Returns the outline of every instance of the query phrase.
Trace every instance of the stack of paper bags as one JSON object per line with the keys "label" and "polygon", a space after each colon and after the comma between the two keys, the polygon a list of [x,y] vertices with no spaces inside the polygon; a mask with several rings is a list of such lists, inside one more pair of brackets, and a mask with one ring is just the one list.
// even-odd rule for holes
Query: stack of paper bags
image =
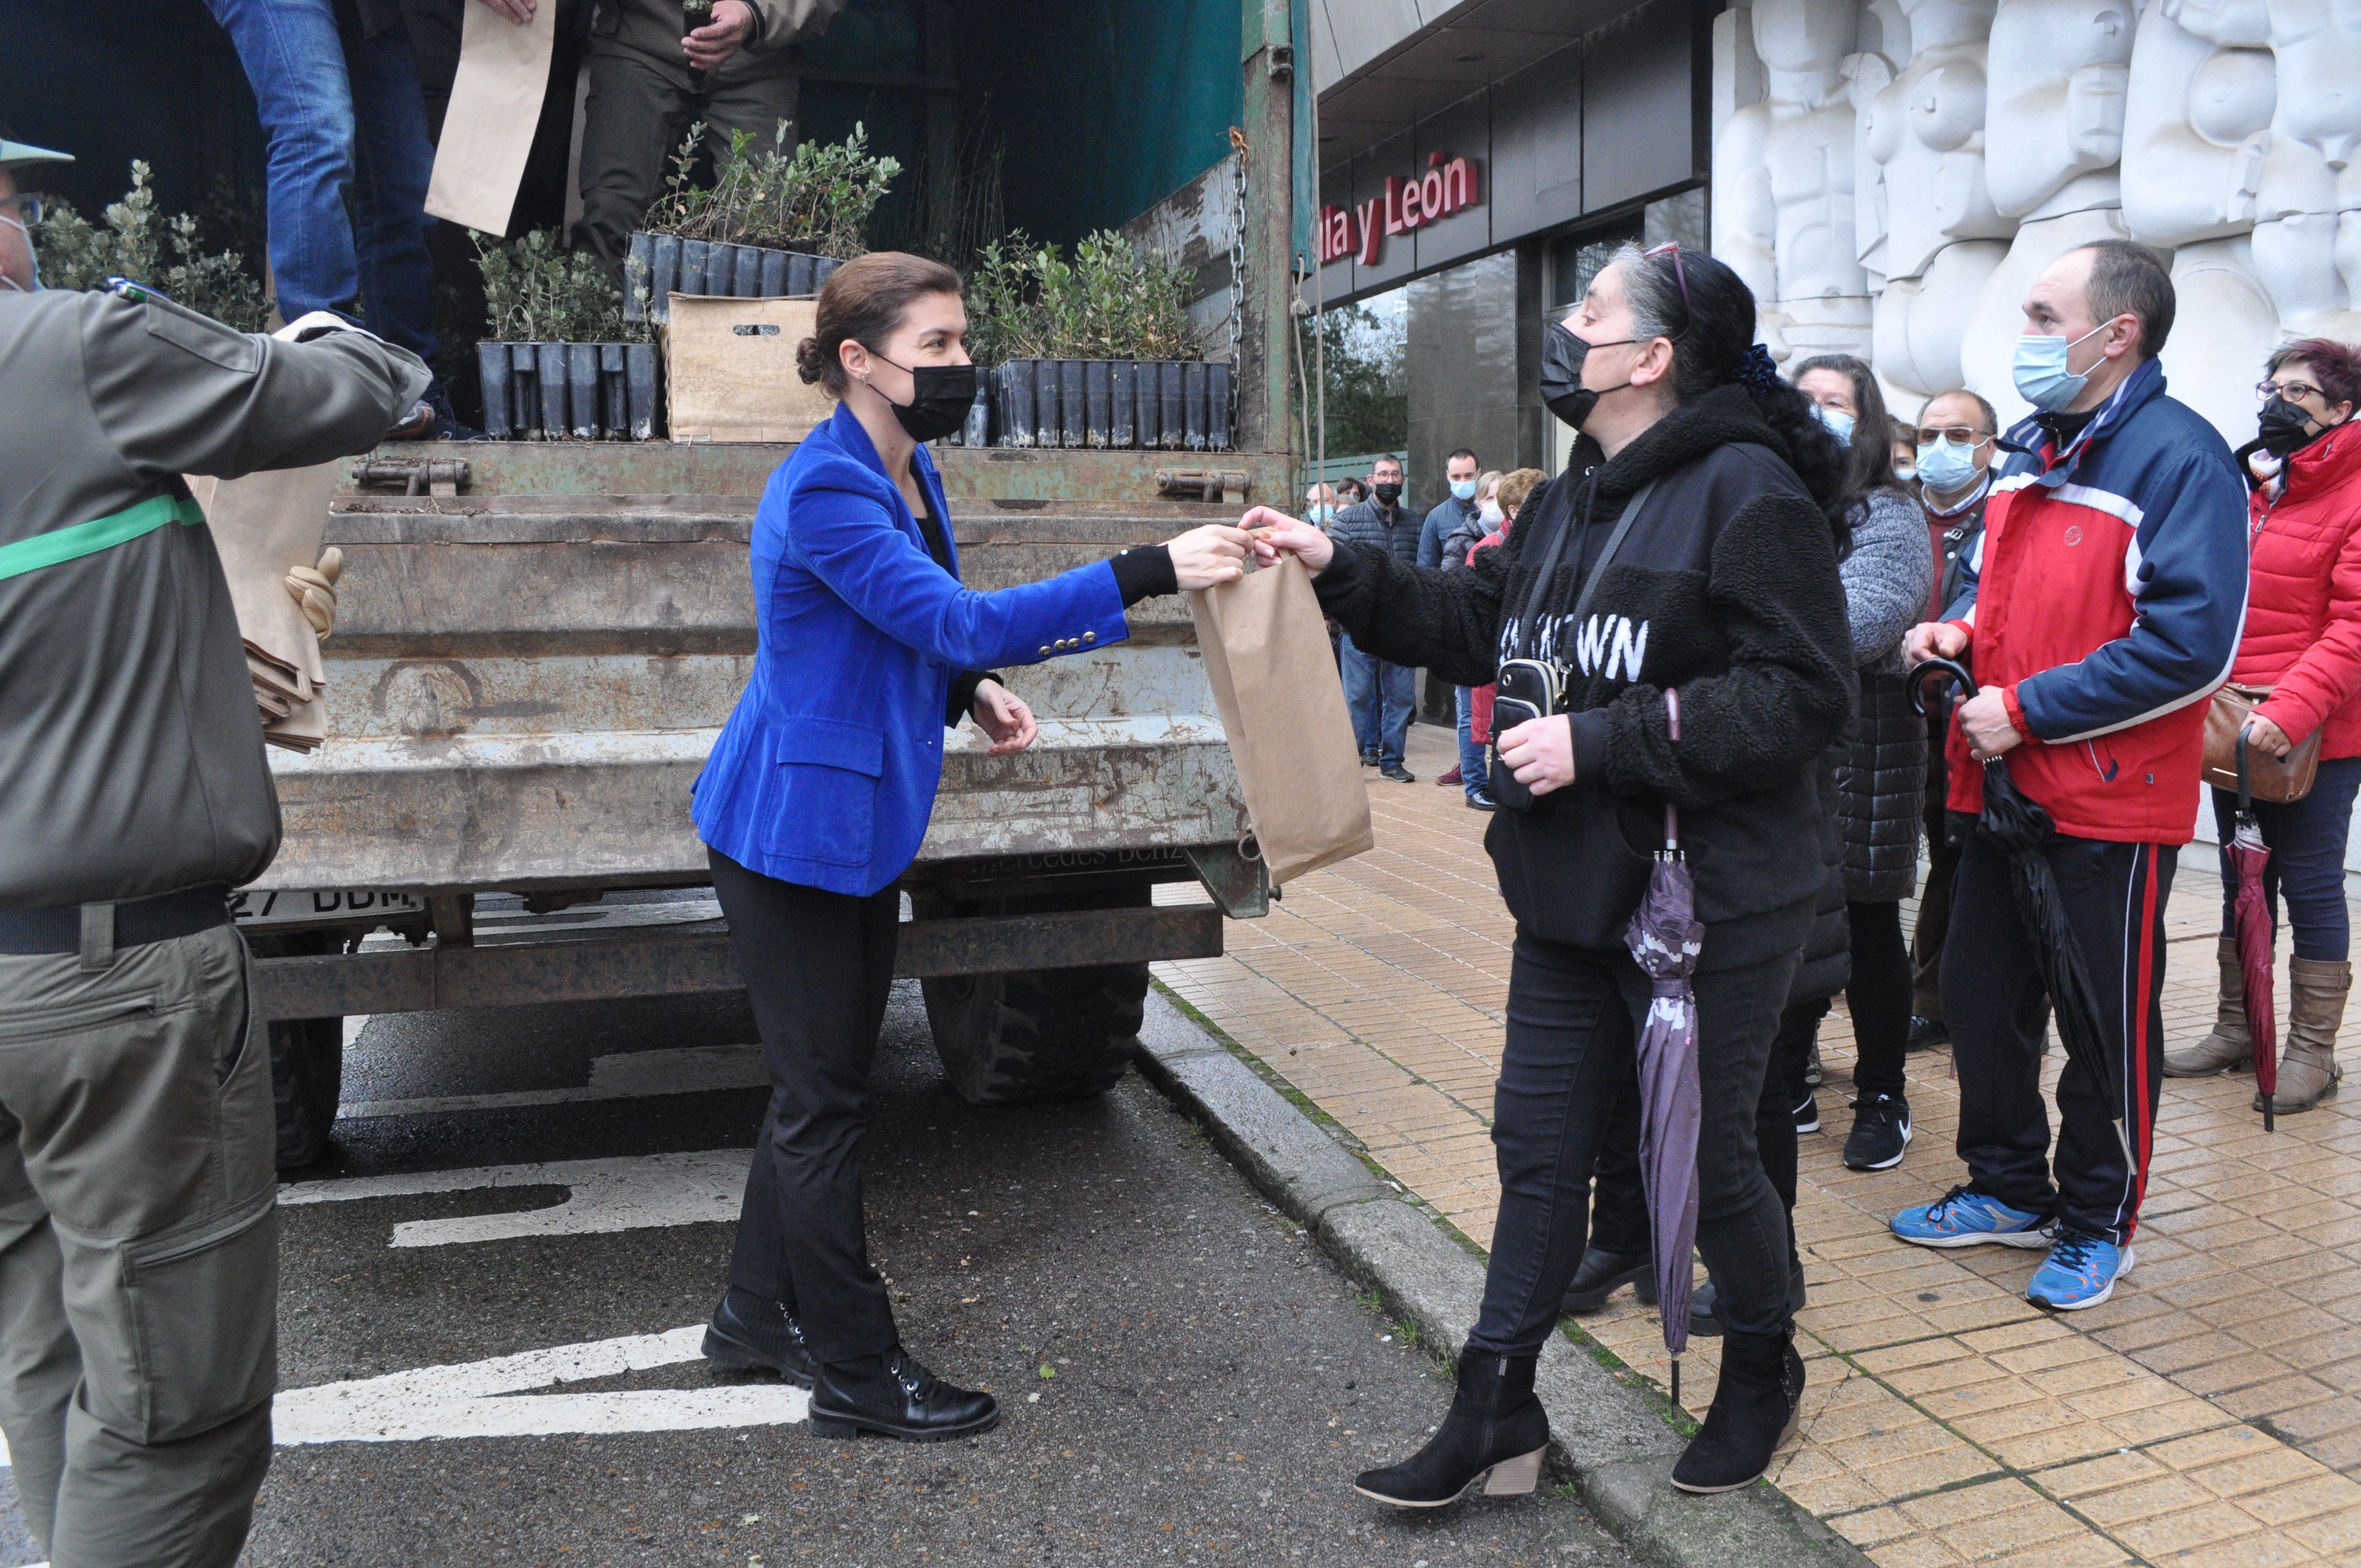
{"label": "stack of paper bags", "polygon": [[188,476],[189,488],[203,511],[228,584],[268,742],[306,753],[323,744],[326,735],[320,634],[288,585],[290,573],[321,563],[323,540],[337,465],[333,462],[312,467],[256,473],[233,481]]}

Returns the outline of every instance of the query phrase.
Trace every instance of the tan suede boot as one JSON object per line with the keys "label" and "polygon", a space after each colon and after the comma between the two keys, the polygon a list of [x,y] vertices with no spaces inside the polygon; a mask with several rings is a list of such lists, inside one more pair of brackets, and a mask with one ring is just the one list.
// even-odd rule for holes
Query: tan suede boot
{"label": "tan suede boot", "polygon": [[2177,1078],[2208,1076],[2227,1071],[2243,1071],[2251,1069],[2253,1044],[2245,1012],[2242,970],[2236,940],[2225,938],[2219,941],[2220,991],[2216,1022],[2211,1034],[2191,1047],[2167,1050],[2164,1059],[2165,1076]]}
{"label": "tan suede boot", "polygon": [[[2334,1049],[2352,981],[2351,962],[2312,960],[2291,958],[2289,1036],[2279,1065],[2274,1102],[2275,1114],[2301,1113],[2336,1094],[2341,1070],[2334,1060]],[[2257,1094],[2255,1107],[2261,1110],[2261,1096]]]}

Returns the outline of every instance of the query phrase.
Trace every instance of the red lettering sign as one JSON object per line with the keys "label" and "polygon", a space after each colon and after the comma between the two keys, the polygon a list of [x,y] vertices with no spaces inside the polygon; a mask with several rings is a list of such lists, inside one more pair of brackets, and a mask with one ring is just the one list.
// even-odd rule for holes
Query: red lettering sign
{"label": "red lettering sign", "polygon": [[1428,167],[1420,176],[1387,176],[1381,193],[1353,209],[1332,203],[1322,208],[1318,228],[1319,261],[1323,265],[1353,258],[1364,266],[1378,266],[1385,236],[1408,234],[1480,203],[1479,180],[1476,166],[1464,157],[1448,159],[1439,151],[1429,154]]}

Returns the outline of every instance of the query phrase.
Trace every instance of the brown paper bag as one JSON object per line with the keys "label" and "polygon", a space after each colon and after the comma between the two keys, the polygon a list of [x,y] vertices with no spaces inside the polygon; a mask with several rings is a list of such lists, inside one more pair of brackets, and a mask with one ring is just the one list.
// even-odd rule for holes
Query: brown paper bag
{"label": "brown paper bag", "polygon": [[269,741],[306,751],[319,745],[326,730],[322,692],[326,677],[317,634],[285,585],[289,569],[318,562],[339,464],[332,462],[303,468],[256,472],[234,480],[186,475],[192,494],[203,510],[229,587]]}
{"label": "brown paper bag", "polygon": [[1338,671],[1310,578],[1299,560],[1285,554],[1275,566],[1251,572],[1233,584],[1189,594],[1203,660],[1247,805],[1249,818],[1272,886],[1370,850],[1374,841],[1367,795]]}
{"label": "brown paper bag", "polygon": [[538,4],[529,23],[516,25],[484,4],[465,3],[460,56],[424,203],[426,213],[494,236],[505,235],[541,113],[550,71],[557,4]]}
{"label": "brown paper bag", "polygon": [[798,442],[832,413],[834,400],[818,386],[803,383],[796,367],[796,345],[815,332],[817,301],[809,298],[748,298],[673,295],[669,296],[670,321],[664,326],[668,419],[673,441]]}

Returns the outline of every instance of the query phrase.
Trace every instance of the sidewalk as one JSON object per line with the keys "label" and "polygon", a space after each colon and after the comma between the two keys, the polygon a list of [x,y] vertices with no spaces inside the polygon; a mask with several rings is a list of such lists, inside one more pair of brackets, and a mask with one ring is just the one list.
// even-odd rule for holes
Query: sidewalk
{"label": "sidewalk", "polygon": [[[1798,1342],[1811,1366],[1802,1439],[1772,1472],[1780,1488],[1883,1564],[2237,1564],[2241,1568],[2361,1562],[2361,1099],[2344,1097],[2263,1134],[2248,1076],[2166,1083],[2135,1271],[2105,1306],[2064,1317],[2031,1308],[2021,1292],[2040,1255],[2000,1249],[1929,1253],[1893,1242],[1884,1224],[1894,1209],[1936,1196],[1964,1173],[1950,1150],[1957,1109],[1948,1050],[1909,1058],[1916,1140],[1900,1169],[1869,1175],[1842,1168],[1853,1053],[1842,1004],[1822,1028],[1824,1131],[1804,1139],[1797,1225],[1811,1292]],[[1512,936],[1479,842],[1486,819],[1431,779],[1452,762],[1448,732],[1421,724],[1411,729],[1412,786],[1367,777],[1378,830],[1375,851],[1291,885],[1268,919],[1229,925],[1225,958],[1158,965],[1159,978],[1359,1138],[1387,1171],[1479,1245],[1489,1245],[1496,1196],[1488,1124]],[[2169,911],[2168,1039],[2201,1036],[2212,1020],[2219,890],[2209,844],[2185,853]],[[1626,1294],[1581,1327],[1625,1363],[1662,1384],[1667,1372],[1654,1316]],[[1697,1340],[1685,1367],[1684,1393],[1699,1414],[1711,1396],[1716,1341]]]}

